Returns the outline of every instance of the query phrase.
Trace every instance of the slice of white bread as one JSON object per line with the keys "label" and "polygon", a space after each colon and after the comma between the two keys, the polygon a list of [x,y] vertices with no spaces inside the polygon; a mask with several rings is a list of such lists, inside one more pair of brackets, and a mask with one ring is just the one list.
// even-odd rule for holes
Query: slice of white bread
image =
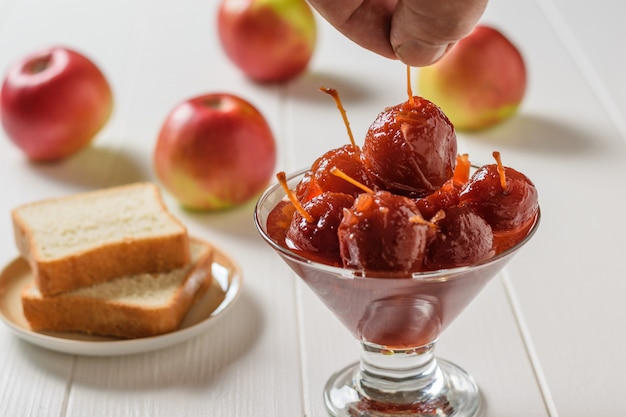
{"label": "slice of white bread", "polygon": [[154,184],[146,182],[109,188],[26,204],[14,209],[12,215],[15,238],[19,252],[29,263],[41,294],[52,295],[84,287],[125,275],[147,272],[161,272],[184,266],[189,260],[189,247],[186,227],[167,210],[158,187]]}
{"label": "slice of white bread", "polygon": [[177,330],[192,304],[210,287],[212,280],[211,267],[213,252],[212,246],[205,242],[190,238],[191,260],[186,266],[168,272],[153,274],[145,273],[123,277],[70,292],[52,296],[43,296],[32,281],[22,291],[21,298],[24,315],[34,331],[80,332],[90,334],[123,338],[137,338],[157,335]]}

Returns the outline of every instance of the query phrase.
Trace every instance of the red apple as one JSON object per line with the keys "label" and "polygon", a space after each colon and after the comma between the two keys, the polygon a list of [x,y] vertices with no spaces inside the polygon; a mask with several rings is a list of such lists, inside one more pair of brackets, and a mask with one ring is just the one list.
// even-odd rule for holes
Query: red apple
{"label": "red apple", "polygon": [[276,160],[276,146],[270,127],[261,113],[252,104],[241,98],[227,93],[216,93],[199,96],[185,101],[176,106],[167,117],[160,131],[154,152],[154,166],[158,177],[167,190],[185,207],[198,210],[213,210],[230,208],[248,201],[266,187],[272,177]]}
{"label": "red apple", "polygon": [[316,42],[316,22],[311,8],[305,0],[222,0],[219,6],[217,20],[219,37],[226,55],[250,78],[259,82],[282,82],[294,78],[305,70],[312,56]]}
{"label": "red apple", "polygon": [[75,51],[61,47],[51,47],[32,53],[10,67],[4,80],[0,94],[0,112],[2,125],[8,137],[33,161],[53,161],[62,159],[87,146],[106,123],[111,115],[113,102],[111,87],[102,72],[90,59]]}
{"label": "red apple", "polygon": [[440,106],[457,130],[474,130],[485,129],[505,120],[515,114],[523,98],[526,89],[527,73],[524,59],[516,46],[504,35],[494,28],[484,25],[479,25],[468,36],[457,43],[441,60],[430,66],[419,69],[418,77],[418,88],[420,94]]}

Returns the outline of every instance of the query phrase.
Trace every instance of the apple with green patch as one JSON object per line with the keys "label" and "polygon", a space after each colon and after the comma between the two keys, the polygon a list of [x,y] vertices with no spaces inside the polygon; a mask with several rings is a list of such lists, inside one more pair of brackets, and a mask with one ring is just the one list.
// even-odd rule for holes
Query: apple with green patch
{"label": "apple with green patch", "polygon": [[247,202],[259,194],[269,183],[272,178],[276,160],[276,145],[270,126],[259,110],[247,101],[235,95],[224,93],[215,93],[198,96],[184,101],[175,107],[166,118],[159,133],[154,152],[153,164],[158,178],[167,190],[186,208],[197,210],[217,210],[231,208]]}
{"label": "apple with green patch", "polygon": [[512,117],[517,111],[525,94],[527,82],[527,71],[524,59],[519,50],[501,31],[486,25],[478,25],[468,36],[461,40],[439,61],[429,66],[420,68],[418,74],[418,90],[420,95],[436,103],[446,114],[457,130],[468,131],[486,129]]}
{"label": "apple with green patch", "polygon": [[217,22],[218,35],[225,53],[248,77],[255,81],[266,83],[287,81],[301,74],[307,67],[315,49],[317,27],[312,9],[305,0],[222,0],[218,7]]}

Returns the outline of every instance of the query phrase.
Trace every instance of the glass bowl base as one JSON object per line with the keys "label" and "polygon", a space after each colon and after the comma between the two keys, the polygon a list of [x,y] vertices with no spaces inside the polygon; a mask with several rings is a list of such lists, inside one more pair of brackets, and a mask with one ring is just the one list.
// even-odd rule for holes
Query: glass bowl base
{"label": "glass bowl base", "polygon": [[[328,381],[324,390],[324,399],[327,410],[331,416],[336,417],[476,417],[480,415],[482,407],[482,399],[477,384],[469,374],[453,363],[442,359],[436,359],[439,370],[439,383],[431,385],[430,389],[422,390],[412,393],[403,393],[403,397],[409,400],[400,404],[387,402],[374,399],[363,394],[360,389],[359,385],[361,366],[359,362],[351,365],[334,374]],[[412,394],[414,401],[410,400]]]}

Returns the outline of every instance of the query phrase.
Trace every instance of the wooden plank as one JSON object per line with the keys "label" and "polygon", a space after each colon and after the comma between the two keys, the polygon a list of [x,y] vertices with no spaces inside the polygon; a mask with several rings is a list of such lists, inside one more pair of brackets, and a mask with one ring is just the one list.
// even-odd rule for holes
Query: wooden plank
{"label": "wooden plank", "polygon": [[72,356],[46,350],[26,343],[17,338],[3,325],[0,329],[0,349],[3,353],[0,362],[0,414],[4,416],[45,417],[59,416],[64,414],[67,400],[67,391],[74,364]]}
{"label": "wooden plank", "polygon": [[551,2],[541,2],[540,5],[580,71],[591,86],[601,106],[618,129],[622,137],[626,140],[626,86],[623,82],[623,75],[626,70],[626,55],[618,48],[619,39],[623,38],[622,16],[626,15],[626,3],[607,0],[594,3],[593,11],[589,11],[589,5],[583,1],[556,0]]}

